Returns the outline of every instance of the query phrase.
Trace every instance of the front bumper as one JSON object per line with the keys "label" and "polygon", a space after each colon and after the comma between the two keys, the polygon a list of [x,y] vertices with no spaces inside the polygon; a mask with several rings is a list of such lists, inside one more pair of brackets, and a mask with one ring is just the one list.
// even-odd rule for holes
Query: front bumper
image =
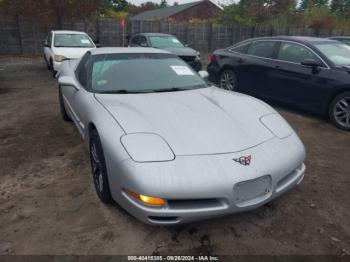
{"label": "front bumper", "polygon": [[[275,138],[256,147],[243,152],[215,155],[189,156],[178,156],[173,162],[135,163],[130,160],[124,161],[119,169],[117,174],[109,176],[111,190],[113,198],[125,209],[134,216],[145,223],[159,225],[170,225],[190,222],[251,210],[265,204],[291,189],[302,181],[305,171],[305,167],[303,163],[305,156],[304,148],[297,136],[294,134],[284,140]],[[167,204],[162,207],[147,206],[125,193],[123,188],[151,196],[161,197],[167,200]],[[252,164],[246,167],[232,160],[243,155],[252,155]],[[274,153],[278,147],[278,154]]]}

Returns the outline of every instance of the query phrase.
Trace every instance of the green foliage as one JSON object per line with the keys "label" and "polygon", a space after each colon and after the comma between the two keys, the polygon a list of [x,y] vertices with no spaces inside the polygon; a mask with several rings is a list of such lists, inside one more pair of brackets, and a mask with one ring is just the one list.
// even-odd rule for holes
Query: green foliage
{"label": "green foliage", "polygon": [[274,26],[279,27],[283,26],[296,27],[303,26],[313,28],[317,34],[322,30],[331,30],[335,28],[350,28],[350,0],[304,0],[300,1],[292,0],[241,0],[237,2],[233,1],[230,5],[223,6],[223,10],[219,17],[218,22],[230,24],[255,25]]}
{"label": "green foliage", "polygon": [[161,0],[159,7],[163,8],[168,6],[168,4],[166,0]]}

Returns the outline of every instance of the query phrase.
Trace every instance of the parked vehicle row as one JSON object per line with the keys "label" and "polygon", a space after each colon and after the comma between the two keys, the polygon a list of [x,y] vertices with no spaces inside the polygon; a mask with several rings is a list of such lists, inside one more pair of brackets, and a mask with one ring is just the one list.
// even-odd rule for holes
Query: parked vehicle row
{"label": "parked vehicle row", "polygon": [[211,56],[211,61],[207,68],[210,80],[220,85],[224,89],[242,92],[258,97],[270,99],[328,117],[336,126],[345,130],[350,130],[350,47],[335,40],[307,37],[272,37],[258,38],[247,40],[225,49],[215,51]]}

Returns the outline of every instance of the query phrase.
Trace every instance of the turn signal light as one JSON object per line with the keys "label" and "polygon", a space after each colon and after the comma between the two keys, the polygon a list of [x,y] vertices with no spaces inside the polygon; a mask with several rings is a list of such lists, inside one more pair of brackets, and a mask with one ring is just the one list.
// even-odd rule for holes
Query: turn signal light
{"label": "turn signal light", "polygon": [[124,193],[125,192],[129,195],[136,199],[140,200],[142,202],[150,205],[161,206],[165,205],[165,200],[161,198],[157,197],[154,197],[148,196],[131,191],[127,189],[124,189]]}

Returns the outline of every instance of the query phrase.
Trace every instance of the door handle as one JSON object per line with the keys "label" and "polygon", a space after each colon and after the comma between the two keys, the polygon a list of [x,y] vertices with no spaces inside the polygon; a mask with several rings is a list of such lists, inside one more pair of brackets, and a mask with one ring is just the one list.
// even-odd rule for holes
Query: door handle
{"label": "door handle", "polygon": [[278,65],[275,66],[276,69],[280,69],[282,67]]}
{"label": "door handle", "polygon": [[241,57],[238,61],[238,63],[244,63],[244,61]]}

